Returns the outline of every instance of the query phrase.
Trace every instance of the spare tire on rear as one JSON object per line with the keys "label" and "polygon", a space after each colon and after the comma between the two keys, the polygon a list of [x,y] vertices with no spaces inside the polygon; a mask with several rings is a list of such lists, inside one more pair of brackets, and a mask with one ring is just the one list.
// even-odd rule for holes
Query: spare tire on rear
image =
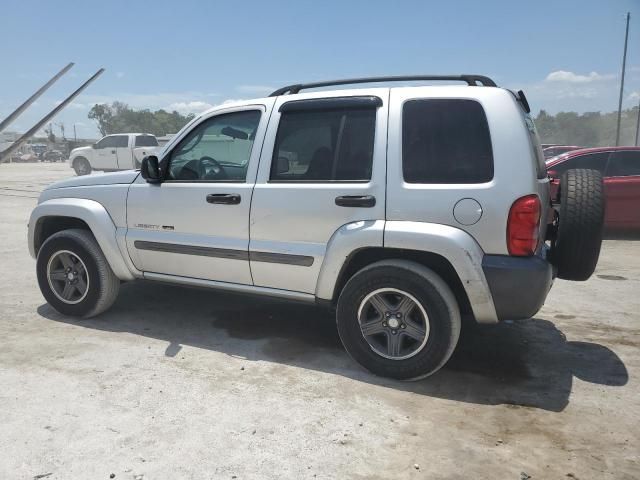
{"label": "spare tire on rear", "polygon": [[574,169],[566,172],[562,175],[560,184],[557,234],[551,250],[552,263],[557,267],[557,275],[560,279],[579,281],[587,280],[595,270],[599,256],[602,241],[605,205],[602,174],[598,170]]}

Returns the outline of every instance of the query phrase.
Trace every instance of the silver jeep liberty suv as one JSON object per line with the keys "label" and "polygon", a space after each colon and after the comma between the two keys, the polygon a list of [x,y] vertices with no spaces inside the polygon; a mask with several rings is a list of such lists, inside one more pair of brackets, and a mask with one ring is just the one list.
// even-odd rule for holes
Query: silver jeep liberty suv
{"label": "silver jeep liberty suv", "polygon": [[[321,304],[336,312],[337,327],[345,348],[354,359],[375,374],[401,379],[418,379],[434,373],[446,363],[458,342],[463,314],[482,324],[531,317],[542,305],[555,277],[585,281],[594,271],[600,249],[603,215],[602,179],[594,170],[572,170],[565,172],[557,198],[552,198],[541,149],[524,93],[497,87],[491,79],[479,75],[425,76],[364,78],[287,86],[265,98],[220,105],[200,115],[183,128],[157,155],[144,158],[140,171],[88,175],[55,183],[43,192],[29,222],[29,248],[36,261],[39,286],[48,303],[65,315],[88,317],[102,313],[115,301],[120,283],[140,278]],[[317,88],[368,83],[393,86],[331,90]],[[396,86],[403,84],[432,83],[427,86]]]}

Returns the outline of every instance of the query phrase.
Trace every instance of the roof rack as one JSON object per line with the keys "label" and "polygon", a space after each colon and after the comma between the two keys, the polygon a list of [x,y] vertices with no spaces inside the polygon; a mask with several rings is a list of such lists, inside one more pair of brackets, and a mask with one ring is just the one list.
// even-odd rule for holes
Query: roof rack
{"label": "roof rack", "polygon": [[461,75],[424,75],[402,76],[368,77],[326,81],[302,84],[296,84],[283,87],[273,92],[270,96],[278,96],[286,94],[294,94],[298,93],[303,89],[317,88],[321,87],[342,85],[368,83],[394,82],[403,81],[460,81],[465,82],[470,86],[478,86],[497,87],[496,83],[490,78],[485,76],[472,74],[465,74]]}

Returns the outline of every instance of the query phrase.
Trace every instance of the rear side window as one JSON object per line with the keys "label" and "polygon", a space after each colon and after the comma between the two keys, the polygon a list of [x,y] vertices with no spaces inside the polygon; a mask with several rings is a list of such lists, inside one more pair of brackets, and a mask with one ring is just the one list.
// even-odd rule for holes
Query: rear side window
{"label": "rear side window", "polygon": [[608,167],[607,176],[636,176],[640,175],[640,151],[619,151],[613,153]]}
{"label": "rear side window", "polygon": [[482,183],[490,181],[493,177],[493,156],[489,129],[485,113],[481,105],[477,101],[460,99],[430,99],[428,100],[412,100],[405,103],[403,109],[402,155],[404,180],[409,183],[432,183],[436,184],[451,183]]}
{"label": "rear side window", "polygon": [[137,135],[135,141],[135,146],[138,147],[149,147],[158,146],[158,143],[156,137],[151,135]]}
{"label": "rear side window", "polygon": [[307,111],[286,111],[281,114],[272,161],[270,176],[271,181],[308,181],[313,182],[336,181],[365,181],[371,179],[375,128],[376,109],[372,108],[356,109],[311,110]]}

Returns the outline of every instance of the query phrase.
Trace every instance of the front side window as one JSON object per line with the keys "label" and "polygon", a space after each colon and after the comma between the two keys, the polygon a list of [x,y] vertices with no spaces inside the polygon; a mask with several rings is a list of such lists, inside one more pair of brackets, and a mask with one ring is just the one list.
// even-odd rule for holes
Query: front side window
{"label": "front side window", "polygon": [[481,183],[490,181],[493,177],[493,155],[488,123],[482,106],[477,101],[462,99],[409,100],[403,106],[402,135],[402,155],[404,180],[409,183],[441,184],[446,183],[456,184]]}
{"label": "front side window", "polygon": [[118,148],[124,148],[128,147],[128,136],[126,135],[117,135],[113,137],[115,142],[115,147]]}
{"label": "front side window", "polygon": [[102,139],[96,144],[96,148],[99,149],[111,148],[115,148],[117,143],[116,138],[116,136],[107,136]]}
{"label": "front side window", "polygon": [[580,155],[569,159],[556,165],[549,167],[550,172],[554,172],[553,176],[558,177],[569,169],[593,169],[604,173],[609,156],[609,152],[601,152],[597,153]]}
{"label": "front side window", "polygon": [[151,147],[158,146],[158,143],[156,137],[151,135],[138,135],[135,139],[135,146],[138,147]]}
{"label": "front side window", "polygon": [[223,114],[209,119],[197,126],[180,142],[172,152],[170,156],[167,176],[168,180],[194,181],[245,181],[248,165],[255,136],[260,120],[261,112],[257,110],[246,111]]}
{"label": "front side window", "polygon": [[280,119],[272,161],[270,179],[274,181],[308,181],[315,182],[338,181],[366,181],[371,179],[375,128],[376,110],[372,108],[317,110],[283,112]]}
{"label": "front side window", "polygon": [[607,176],[636,176],[640,175],[640,151],[619,151],[613,153],[610,162],[609,167],[607,172]]}

